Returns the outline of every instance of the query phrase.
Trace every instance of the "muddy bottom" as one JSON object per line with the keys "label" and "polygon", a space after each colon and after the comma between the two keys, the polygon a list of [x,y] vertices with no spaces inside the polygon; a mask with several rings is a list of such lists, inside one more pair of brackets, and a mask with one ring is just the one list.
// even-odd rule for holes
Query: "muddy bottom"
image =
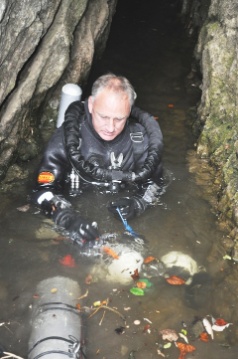
{"label": "muddy bottom", "polygon": [[[172,285],[167,282],[164,272],[149,272],[150,286],[146,288],[140,297],[130,292],[137,286],[138,278],[131,279],[126,283],[107,277],[107,268],[114,260],[101,250],[88,256],[82,254],[81,248],[55,231],[52,222],[44,218],[34,206],[21,208],[28,203],[27,198],[32,186],[24,181],[17,183],[10,192],[1,196],[0,279],[0,342],[8,351],[27,359],[28,343],[31,331],[32,309],[39,299],[36,289],[38,283],[47,278],[61,276],[75,280],[79,285],[83,298],[76,298],[77,308],[82,315],[83,343],[87,358],[98,359],[133,358],[137,359],[167,357],[172,359],[179,358],[179,350],[175,344],[162,339],[160,330],[171,329],[186,336],[177,340],[186,344],[185,338],[196,350],[186,355],[187,359],[215,358],[234,359],[238,357],[237,336],[237,323],[233,321],[236,305],[234,293],[236,264],[224,259],[225,251],[221,245],[224,234],[219,229],[209,203],[209,192],[202,189],[210,186],[209,177],[199,184],[191,165],[196,168],[204,164],[196,157],[195,142],[187,118],[189,108],[196,103],[199,90],[185,92],[184,81],[190,70],[194,40],[186,37],[176,10],[177,2],[157,1],[128,1],[119,1],[118,10],[113,21],[110,38],[103,58],[94,65],[89,84],[100,74],[110,71],[125,75],[132,81],[138,95],[137,105],[153,114],[159,122],[164,136],[164,166],[167,189],[160,197],[158,205],[129,223],[142,242],[136,242],[136,238],[126,233],[122,223],[110,215],[105,206],[110,197],[97,190],[85,193],[78,198],[72,198],[73,205],[86,216],[97,221],[102,234],[112,234],[119,244],[140,252],[143,258],[154,257],[157,261],[167,254],[173,252],[179,253],[181,259],[179,265],[190,269],[190,282],[179,285]],[[223,331],[214,333],[214,340],[209,334],[207,343],[199,338],[200,330],[195,330],[195,324],[208,315],[234,323]],[[68,254],[76,266],[67,266],[63,260]],[[180,268],[169,270],[167,275],[177,275]],[[95,306],[95,302],[105,303],[111,309]],[[29,173],[33,173],[33,162],[29,167]],[[68,323],[70,335],[70,327],[74,323]],[[229,277],[230,283],[224,280]]]}

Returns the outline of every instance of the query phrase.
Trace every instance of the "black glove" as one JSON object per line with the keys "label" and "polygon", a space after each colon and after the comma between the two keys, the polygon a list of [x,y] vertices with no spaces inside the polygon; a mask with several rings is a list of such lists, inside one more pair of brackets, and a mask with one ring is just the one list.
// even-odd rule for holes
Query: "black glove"
{"label": "black glove", "polygon": [[75,240],[78,244],[83,244],[87,241],[96,240],[99,236],[96,222],[92,222],[91,224],[80,216],[74,210],[70,208],[60,209],[55,211],[53,215],[53,219],[56,225],[63,228],[68,232],[71,239]]}
{"label": "black glove", "polygon": [[44,200],[41,204],[41,208],[45,215],[50,216],[54,213],[53,212],[57,210],[58,209],[64,209],[72,207],[71,203],[64,198],[63,196],[59,195],[54,195],[51,200]]}
{"label": "black glove", "polygon": [[138,216],[144,212],[146,208],[146,203],[142,198],[135,196],[130,198],[126,197],[119,198],[118,200],[110,202],[107,207],[109,211],[113,213],[115,215],[120,218],[120,216],[117,210],[118,207],[119,209],[121,214],[123,218],[123,219],[127,220],[132,218],[136,216]]}

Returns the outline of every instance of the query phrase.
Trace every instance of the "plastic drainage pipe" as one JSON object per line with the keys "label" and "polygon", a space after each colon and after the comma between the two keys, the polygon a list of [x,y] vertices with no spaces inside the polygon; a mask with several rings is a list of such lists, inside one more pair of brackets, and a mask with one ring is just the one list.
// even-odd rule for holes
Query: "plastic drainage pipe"
{"label": "plastic drainage pipe", "polygon": [[65,112],[69,105],[73,102],[81,99],[82,93],[82,89],[77,85],[72,83],[68,83],[62,87],[61,98],[58,115],[57,122],[56,127],[57,125],[57,128],[61,126],[64,120],[64,116]]}
{"label": "plastic drainage pipe", "polygon": [[79,311],[76,307],[77,301],[80,295],[80,288],[77,282],[65,277],[55,277],[44,280],[38,284],[36,290],[37,296],[33,306],[31,322],[31,333],[29,343],[28,359],[37,359],[42,357],[45,359],[60,359],[71,358],[80,359],[84,356],[81,344],[82,340],[82,319]]}

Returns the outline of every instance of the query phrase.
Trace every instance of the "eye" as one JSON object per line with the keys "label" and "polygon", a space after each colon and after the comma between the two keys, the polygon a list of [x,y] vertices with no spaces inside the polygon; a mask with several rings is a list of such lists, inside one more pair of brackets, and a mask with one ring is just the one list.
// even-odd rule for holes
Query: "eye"
{"label": "eye", "polygon": [[108,117],[103,115],[100,115],[100,118],[105,120],[109,118]]}
{"label": "eye", "polygon": [[126,118],[125,117],[123,118],[115,118],[114,120],[119,123],[124,121]]}

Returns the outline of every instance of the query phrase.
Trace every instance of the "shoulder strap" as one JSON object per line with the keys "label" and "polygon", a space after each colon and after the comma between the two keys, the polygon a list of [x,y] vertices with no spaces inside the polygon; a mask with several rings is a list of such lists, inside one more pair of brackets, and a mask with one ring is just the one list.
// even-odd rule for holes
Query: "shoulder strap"
{"label": "shoulder strap", "polygon": [[[136,161],[144,152],[144,146],[143,144],[144,140],[144,136],[142,132],[137,130],[136,125],[132,123],[131,128],[130,137],[132,142],[133,148],[133,152],[135,160]],[[135,132],[132,132],[133,131]]]}

